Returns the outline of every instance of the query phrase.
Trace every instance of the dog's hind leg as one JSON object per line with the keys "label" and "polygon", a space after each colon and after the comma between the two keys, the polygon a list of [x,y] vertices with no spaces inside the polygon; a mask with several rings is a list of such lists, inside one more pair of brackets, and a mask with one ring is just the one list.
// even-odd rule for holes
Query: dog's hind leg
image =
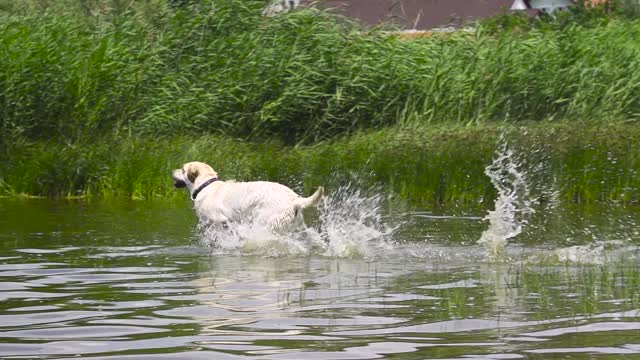
{"label": "dog's hind leg", "polygon": [[290,208],[283,211],[270,214],[267,216],[257,218],[258,223],[263,225],[270,231],[277,234],[286,235],[298,225],[298,219],[302,220],[301,219],[301,214],[297,214],[295,208]]}

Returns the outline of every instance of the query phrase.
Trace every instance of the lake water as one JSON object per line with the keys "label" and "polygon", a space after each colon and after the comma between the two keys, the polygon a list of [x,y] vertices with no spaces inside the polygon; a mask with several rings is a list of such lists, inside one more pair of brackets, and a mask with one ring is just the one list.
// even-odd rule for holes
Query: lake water
{"label": "lake water", "polygon": [[264,239],[259,232],[221,239],[217,247],[211,247],[212,234],[198,229],[189,199],[170,201],[0,199],[0,358],[191,359],[582,359],[640,358],[640,271],[638,257],[640,211],[636,208],[556,208],[534,213],[519,223],[519,234],[505,239],[506,250],[497,258],[476,242],[505,228],[489,219],[484,208],[456,208],[418,211],[385,206],[381,196],[335,191],[320,211],[308,213],[310,232],[295,238]]}

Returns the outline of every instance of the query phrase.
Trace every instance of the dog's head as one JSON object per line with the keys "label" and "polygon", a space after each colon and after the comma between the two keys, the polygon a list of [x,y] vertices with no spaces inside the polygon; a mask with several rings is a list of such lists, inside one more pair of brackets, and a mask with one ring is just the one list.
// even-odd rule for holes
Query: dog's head
{"label": "dog's head", "polygon": [[182,188],[186,187],[192,193],[195,184],[201,183],[212,178],[217,178],[218,176],[212,167],[202,162],[187,162],[180,169],[176,169],[171,172],[171,177],[176,188]]}

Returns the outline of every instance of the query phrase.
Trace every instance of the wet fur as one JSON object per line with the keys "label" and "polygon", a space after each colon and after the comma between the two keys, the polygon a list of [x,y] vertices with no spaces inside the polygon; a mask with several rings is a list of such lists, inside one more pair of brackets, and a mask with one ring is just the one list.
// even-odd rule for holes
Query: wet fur
{"label": "wet fur", "polygon": [[[305,198],[301,197],[288,187],[278,183],[263,181],[244,182],[224,181],[218,180],[208,185],[200,191],[194,201],[194,207],[197,215],[201,221],[216,226],[224,227],[230,223],[237,222],[252,222],[263,226],[272,232],[279,234],[285,234],[304,225],[302,210],[309,207],[317,206],[323,195],[324,189],[320,186],[312,196]],[[203,184],[212,178],[218,178],[218,175],[211,166],[200,162],[185,163],[182,168],[173,170],[171,176],[175,186],[180,188],[185,187],[191,195]]]}

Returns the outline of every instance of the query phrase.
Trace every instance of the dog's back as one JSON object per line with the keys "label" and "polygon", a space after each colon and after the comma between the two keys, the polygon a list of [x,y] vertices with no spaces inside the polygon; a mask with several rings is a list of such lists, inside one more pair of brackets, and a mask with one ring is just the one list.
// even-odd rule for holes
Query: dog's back
{"label": "dog's back", "polygon": [[249,196],[253,198],[257,201],[254,211],[255,220],[265,225],[275,232],[280,233],[285,233],[304,224],[302,210],[306,208],[318,205],[324,193],[324,188],[319,187],[313,195],[305,198],[301,197],[289,188],[281,184],[270,182],[248,182],[247,185]]}

